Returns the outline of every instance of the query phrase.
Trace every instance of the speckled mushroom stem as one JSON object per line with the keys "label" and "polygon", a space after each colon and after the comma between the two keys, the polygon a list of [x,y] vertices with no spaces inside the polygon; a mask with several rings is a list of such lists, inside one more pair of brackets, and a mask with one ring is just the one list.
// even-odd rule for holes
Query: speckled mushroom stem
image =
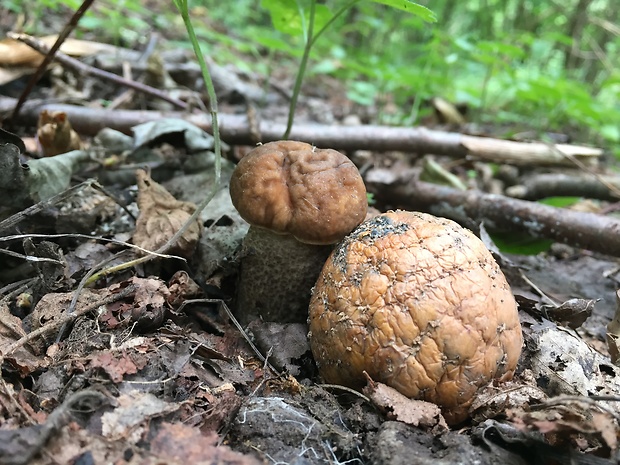
{"label": "speckled mushroom stem", "polygon": [[306,323],[311,291],[322,268],[333,247],[332,245],[313,245],[300,242],[290,235],[279,235],[262,228],[251,226],[243,242],[240,273],[237,288],[237,297],[235,305],[235,314],[243,325],[257,318],[267,321],[276,321],[282,323]]}

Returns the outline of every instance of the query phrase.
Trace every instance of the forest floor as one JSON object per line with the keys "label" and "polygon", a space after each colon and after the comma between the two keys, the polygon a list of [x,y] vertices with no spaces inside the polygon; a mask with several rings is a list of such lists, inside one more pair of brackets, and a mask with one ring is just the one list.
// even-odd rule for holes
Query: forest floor
{"label": "forest floor", "polygon": [[[619,269],[612,238],[598,236],[579,243],[567,232],[564,245],[550,240],[538,254],[496,254],[518,302],[525,343],[514,379],[481,391],[465,423],[447,429],[440,416],[414,412],[416,408],[389,391],[380,396],[323,383],[312,358],[304,324],[257,323],[240,329],[229,308],[234,306],[241,243],[248,227],[231,204],[227,183],[237,161],[259,142],[266,142],[286,121],[295,70],[276,68],[268,81],[223,63],[212,63],[225,145],[220,186],[200,218],[202,232],[187,260],[160,258],[87,281],[94,272],[144,256],[130,246],[138,215],[172,216],[169,200],[159,186],[175,197],[175,212],[186,202],[200,203],[215,185],[213,139],[199,127],[203,108],[198,67],[190,53],[177,50],[157,53],[160,72],[149,71],[134,51],[109,49],[82,58],[90,66],[121,74],[124,62],[133,64],[134,77],[191,106],[184,109],[93,74],[85,75],[67,65],[55,65],[38,85],[14,125],[3,127],[19,135],[24,146],[6,133],[0,138],[2,218],[0,229],[5,251],[0,269],[0,360],[0,464],[140,464],[144,463],[269,464],[607,464],[618,463],[620,369],[611,361],[615,334],[606,328],[616,314]],[[384,150],[366,148],[363,138],[394,109],[388,98],[381,106],[362,107],[347,99],[344,84],[327,77],[313,76],[303,86],[294,123],[310,131],[324,127],[358,129],[359,141],[333,139],[362,172],[378,211],[419,208],[415,199],[391,195],[394,188],[423,173],[430,161],[438,166],[443,182],[455,186],[454,176],[468,187],[500,196],[542,174],[581,176],[584,169],[565,162],[521,165],[462,156],[461,148],[432,151],[400,148],[388,140]],[[508,132],[526,134],[537,128],[446,123],[446,108],[438,106],[423,123],[445,146],[461,134],[498,140]],[[30,73],[0,85],[0,110],[5,117],[12,112]],[[570,207],[575,214],[613,215],[613,189],[600,200],[580,200]],[[72,127],[81,139],[71,160],[63,155],[41,158],[41,151],[53,150],[64,136],[71,136]],[[616,160],[600,157],[597,173],[612,173]],[[492,224],[483,213],[464,222],[469,228]],[[18,152],[34,176],[12,162]],[[136,177],[136,169],[147,167],[153,180]],[[49,121],[38,118],[42,109],[67,115],[52,115]],[[582,243],[596,243],[591,252],[578,246]],[[558,229],[565,210],[556,209]]]}

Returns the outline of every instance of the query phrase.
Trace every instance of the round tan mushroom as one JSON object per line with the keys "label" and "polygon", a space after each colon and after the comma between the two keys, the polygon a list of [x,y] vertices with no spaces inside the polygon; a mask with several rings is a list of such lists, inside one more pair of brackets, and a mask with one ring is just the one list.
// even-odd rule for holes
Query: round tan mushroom
{"label": "round tan mushroom", "polygon": [[322,377],[328,382],[360,389],[365,383],[364,370],[374,380],[389,385],[408,397],[432,402],[440,406],[448,424],[458,424],[467,418],[468,410],[478,390],[494,379],[510,380],[517,365],[523,340],[515,300],[503,274],[488,250],[475,235],[452,221],[421,213],[398,211],[380,215],[363,223],[335,248],[322,270],[312,294],[309,313],[310,343]]}
{"label": "round tan mushroom", "polygon": [[367,200],[364,182],[355,166],[345,155],[330,149],[319,149],[303,142],[289,141],[277,141],[256,147],[239,162],[232,175],[230,186],[232,202],[243,218],[251,225],[243,244],[240,275],[237,290],[236,306],[238,317],[246,322],[257,316],[267,321],[288,322],[306,322],[311,288],[334,243],[341,239],[364,220],[367,209]]}

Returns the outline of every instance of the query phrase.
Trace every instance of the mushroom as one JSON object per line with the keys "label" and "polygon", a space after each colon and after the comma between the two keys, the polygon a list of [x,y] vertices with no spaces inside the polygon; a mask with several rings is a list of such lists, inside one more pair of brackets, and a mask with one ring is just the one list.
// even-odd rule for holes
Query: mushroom
{"label": "mushroom", "polygon": [[258,146],[241,159],[234,171],[230,183],[230,191],[232,202],[240,214],[251,225],[242,245],[240,270],[235,307],[238,318],[245,323],[257,317],[267,321],[284,323],[295,322],[306,323],[310,291],[335,242],[340,240],[364,220],[367,209],[367,200],[364,182],[354,164],[344,155],[332,149],[319,149],[306,143],[293,141],[277,141]]}
{"label": "mushroom", "polygon": [[309,310],[310,345],[321,375],[327,382],[361,389],[365,383],[364,371],[374,380],[389,385],[408,397],[428,401],[439,405],[449,425],[465,421],[477,391],[494,379],[506,380],[512,377],[520,355],[523,340],[515,300],[503,274],[488,250],[476,236],[453,221],[421,213],[396,211],[382,214],[363,223],[337,245],[322,270],[312,294]]}

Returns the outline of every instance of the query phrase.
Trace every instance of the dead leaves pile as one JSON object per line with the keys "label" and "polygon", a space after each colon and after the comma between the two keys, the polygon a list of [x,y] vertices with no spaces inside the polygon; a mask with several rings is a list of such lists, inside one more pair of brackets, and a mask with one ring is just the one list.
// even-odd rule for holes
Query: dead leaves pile
{"label": "dead leaves pile", "polygon": [[[24,344],[9,352],[16,342],[27,337],[20,320],[5,312],[0,333],[0,350],[4,355],[5,367],[12,367],[22,379],[45,368],[46,372],[30,391],[48,410],[59,404],[68,383],[73,390],[94,385],[110,405],[99,408],[104,414],[69,421],[68,430],[59,424],[54,426],[55,439],[47,449],[57,462],[69,463],[83,454],[91,455],[95,463],[112,463],[122,457],[129,445],[144,458],[151,456],[138,445],[147,437],[154,438],[149,450],[162,460],[218,463],[219,458],[229,463],[254,464],[255,460],[219,446],[215,431],[229,421],[242,403],[232,384],[251,386],[258,377],[253,367],[261,371],[262,365],[252,363],[253,357],[223,320],[218,324],[224,331],[220,334],[211,334],[190,323],[184,312],[178,313],[174,305],[196,295],[197,286],[182,272],[170,279],[170,285],[157,278],[134,278],[98,291],[85,290],[81,295],[74,310],[77,315],[89,306],[96,319],[87,314],[78,317],[65,343],[54,343],[55,332],[51,333],[44,346]],[[47,293],[33,311],[32,324],[39,328],[49,327],[64,317],[74,293],[70,293]],[[1,463],[19,463],[15,449],[17,443],[33,444],[32,430],[26,427],[11,431],[14,442],[0,442],[0,457],[13,457]],[[9,407],[20,398],[5,384],[0,403],[0,418],[7,420],[16,413]],[[127,296],[105,305],[95,305],[125,289],[133,289]],[[165,318],[167,324],[156,333],[143,333],[154,324],[160,324]],[[207,304],[194,310],[211,312],[212,318],[220,319]],[[46,423],[47,415],[30,420]],[[79,442],[67,438],[67,434],[81,437]],[[205,437],[196,427],[210,431]],[[28,412],[34,415],[35,411],[28,405]],[[201,446],[195,447],[199,437]]]}

